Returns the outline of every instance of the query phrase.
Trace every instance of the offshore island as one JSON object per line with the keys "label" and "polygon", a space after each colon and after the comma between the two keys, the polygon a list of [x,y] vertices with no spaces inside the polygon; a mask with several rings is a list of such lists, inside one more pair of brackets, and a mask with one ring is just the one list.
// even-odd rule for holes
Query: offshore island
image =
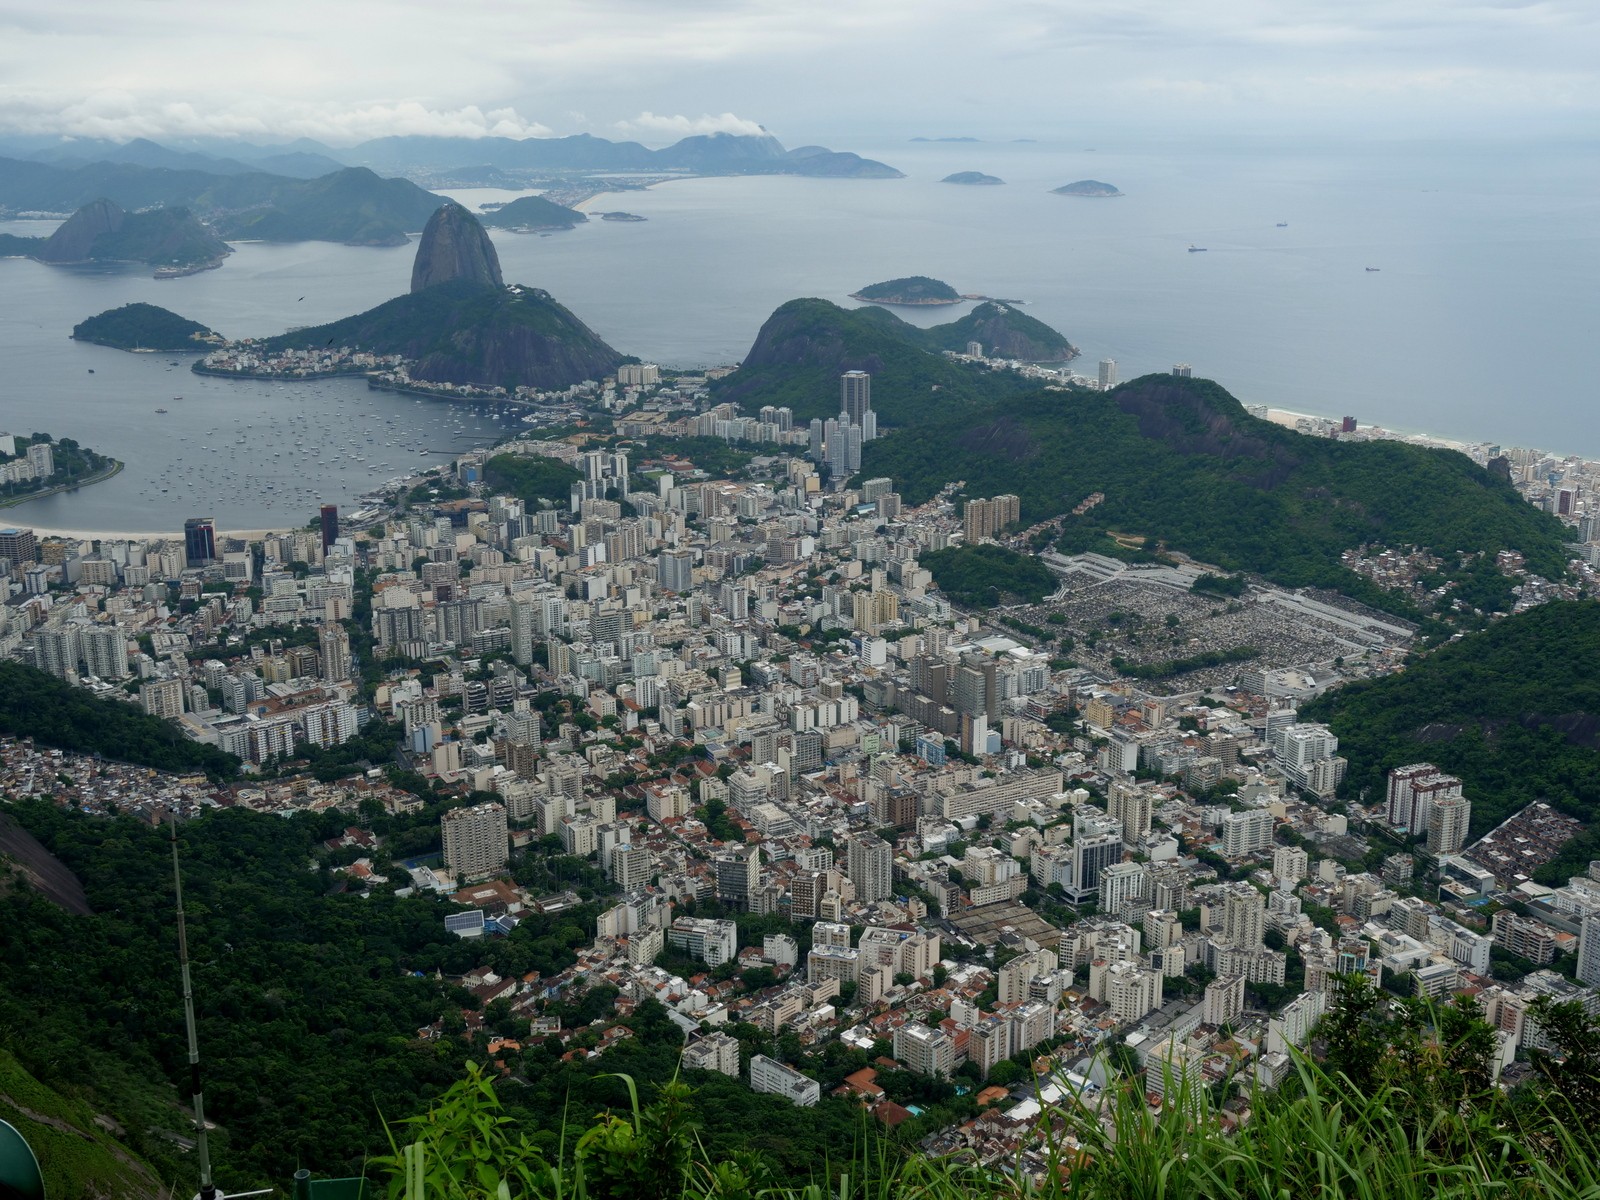
{"label": "offshore island", "polygon": [[965,171],[952,174],[943,178],[940,182],[950,184],[973,186],[993,186],[1002,185],[1006,182],[999,177],[976,171]]}
{"label": "offshore island", "polygon": [[1099,181],[1086,179],[1073,182],[1052,190],[1052,194],[1086,198],[1112,198],[1125,195],[1113,185]]}
{"label": "offshore island", "polygon": [[957,304],[968,298],[943,281],[924,276],[911,276],[870,284],[851,294],[849,298],[873,303],[906,306],[932,306]]}

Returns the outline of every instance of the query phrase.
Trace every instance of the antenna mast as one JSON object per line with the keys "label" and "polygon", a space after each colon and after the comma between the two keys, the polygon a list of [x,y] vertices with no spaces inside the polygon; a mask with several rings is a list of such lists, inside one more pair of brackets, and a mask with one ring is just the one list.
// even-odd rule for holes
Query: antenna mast
{"label": "antenna mast", "polygon": [[179,954],[185,1016],[193,1113],[196,1128],[200,1178],[199,1200],[216,1200],[218,1194],[212,1180],[199,1063],[199,1050],[187,943],[176,828],[176,813],[168,812],[174,876]]}

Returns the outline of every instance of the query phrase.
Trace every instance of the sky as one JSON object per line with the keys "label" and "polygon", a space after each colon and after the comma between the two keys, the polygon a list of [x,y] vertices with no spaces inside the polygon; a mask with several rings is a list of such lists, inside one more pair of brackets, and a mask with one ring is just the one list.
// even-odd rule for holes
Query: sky
{"label": "sky", "polygon": [[1600,130],[1600,3],[1595,0],[1011,0],[985,5],[963,0],[518,0],[273,0],[271,4],[183,0],[0,0],[0,134],[181,140],[223,137],[268,144],[306,136],[337,146],[391,134],[544,136],[583,132],[662,145],[691,132],[769,130],[791,145],[831,136],[837,144],[918,136],[1041,137],[1106,129],[1326,132],[1351,136],[1594,135]]}

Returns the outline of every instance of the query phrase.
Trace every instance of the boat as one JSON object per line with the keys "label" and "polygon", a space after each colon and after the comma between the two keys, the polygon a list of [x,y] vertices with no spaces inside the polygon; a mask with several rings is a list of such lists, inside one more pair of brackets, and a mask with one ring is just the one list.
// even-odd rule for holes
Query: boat
{"label": "boat", "polygon": [[1369,267],[1365,267],[1365,271],[1371,273],[1379,272],[1382,268]]}
{"label": "boat", "polygon": [[1276,225],[1277,228],[1284,228],[1288,227],[1288,222],[1278,222]]}
{"label": "boat", "polygon": [[165,407],[157,407],[154,411],[158,414],[166,414],[168,411]]}
{"label": "boat", "polygon": [[1204,252],[1208,249],[1191,244],[1188,248],[1189,253]]}

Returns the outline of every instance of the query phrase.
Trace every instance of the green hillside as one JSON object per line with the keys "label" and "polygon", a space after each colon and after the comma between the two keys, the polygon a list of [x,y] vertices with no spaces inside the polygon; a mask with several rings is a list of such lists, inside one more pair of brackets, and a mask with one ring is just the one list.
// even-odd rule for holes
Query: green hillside
{"label": "green hillside", "polygon": [[[945,412],[864,448],[863,475],[890,475],[908,503],[921,503],[951,479],[964,479],[969,497],[1017,493],[1024,525],[1067,513],[1094,492],[1106,498],[1083,517],[1066,519],[1060,545],[1069,551],[1106,547],[1106,531],[1142,535],[1228,571],[1249,570],[1288,586],[1328,586],[1410,613],[1410,602],[1373,586],[1339,565],[1340,552],[1367,542],[1425,546],[1450,556],[1517,548],[1533,570],[1549,578],[1564,575],[1563,532],[1557,521],[1526,504],[1510,485],[1458,453],[1389,442],[1351,443],[1307,437],[1250,416],[1234,398],[1213,382],[1152,374],[1107,393],[1034,391],[974,412]],[[1475,564],[1456,567],[1465,578]]]}
{"label": "green hillside", "polygon": [[[1398,766],[1425,760],[1461,778],[1472,805],[1472,835],[1477,837],[1529,802],[1542,799],[1588,823],[1600,822],[1600,601],[1554,602],[1505,618],[1486,629],[1445,644],[1396,675],[1342,687],[1301,710],[1306,719],[1329,722],[1350,765],[1342,791],[1353,797],[1366,793],[1369,801],[1384,794],[1386,772]],[[1570,846],[1562,862],[1543,873],[1548,880],[1563,880],[1600,855],[1600,824]]]}
{"label": "green hillside", "polygon": [[360,245],[404,245],[410,232],[420,231],[441,202],[439,197],[404,179],[384,179],[364,168],[348,168],[316,179],[302,180],[250,174],[219,180],[200,200],[225,208],[214,220],[225,237],[280,242],[321,240]]}
{"label": "green hillside", "polygon": [[167,1195],[161,1181],[151,1167],[94,1122],[97,1115],[91,1105],[45,1086],[27,1072],[11,1054],[0,1048],[0,1119],[11,1123],[28,1142],[41,1166],[47,1196],[54,1200],[75,1200],[79,1197],[99,1197],[108,1200],[156,1200]]}
{"label": "green hillside", "polygon": [[991,607],[997,603],[1021,601],[1037,603],[1057,588],[1057,578],[1037,557],[1017,553],[993,544],[954,546],[924,554],[920,561],[932,574],[939,588],[954,602],[971,607]]}
{"label": "green hillside", "polygon": [[142,349],[170,352],[203,350],[209,347],[197,339],[213,334],[207,327],[159,306],[135,302],[88,317],[73,328],[72,337],[76,340],[127,350]]}
{"label": "green hillside", "polygon": [[1013,306],[995,301],[986,301],[956,321],[920,331],[922,344],[929,350],[965,352],[970,341],[982,343],[986,356],[1017,359],[1028,362],[1064,362],[1076,358],[1079,352],[1065,336],[1043,322],[1021,312]]}
{"label": "green hillside", "polygon": [[30,666],[11,660],[0,661],[0,734],[33,739],[40,744],[176,772],[203,772],[217,778],[230,778],[238,773],[238,759],[213,747],[188,740],[174,722],[144,713],[140,708],[118,701],[103,699]]}
{"label": "green hillside", "polygon": [[821,299],[796,299],[783,304],[765,322],[739,370],[716,385],[716,399],[737,402],[751,412],[763,405],[789,406],[798,420],[836,416],[840,405],[839,376],[850,369],[872,373],[872,406],[879,413],[880,428],[927,424],[952,414],[969,412],[993,400],[1028,390],[1019,376],[953,361],[928,349],[927,333],[878,307],[848,310]]}
{"label": "green hillside", "polygon": [[536,504],[541,498],[563,505],[569,501],[571,484],[583,477],[576,469],[556,459],[533,455],[501,454],[490,458],[484,465],[485,480],[496,494],[503,493],[514,496],[529,504]]}
{"label": "green hillside", "polygon": [[513,387],[559,388],[614,372],[622,356],[547,293],[537,288],[500,288],[460,278],[392,299],[366,312],[325,325],[296,330],[264,341],[266,349],[355,346],[381,354],[400,354],[412,361],[412,377],[426,381]]}
{"label": "green hillside", "polygon": [[936,304],[948,304],[958,302],[961,296],[952,286],[943,281],[920,275],[879,282],[865,286],[852,294],[852,298],[881,303],[911,305]]}

